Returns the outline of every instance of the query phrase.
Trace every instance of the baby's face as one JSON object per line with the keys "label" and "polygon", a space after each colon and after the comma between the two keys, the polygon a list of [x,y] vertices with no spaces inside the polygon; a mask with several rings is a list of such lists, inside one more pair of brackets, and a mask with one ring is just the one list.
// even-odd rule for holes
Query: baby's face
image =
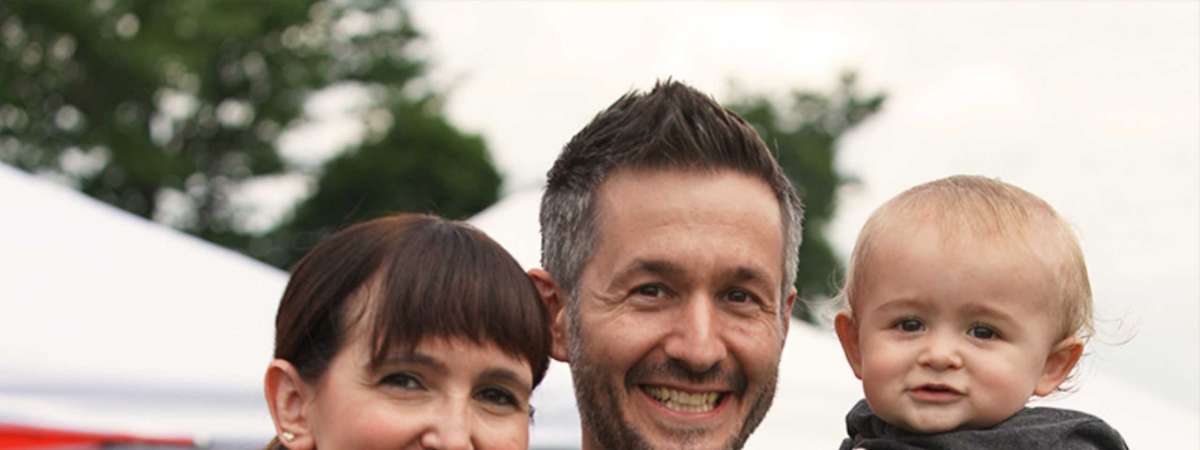
{"label": "baby's face", "polygon": [[863,286],[853,301],[854,319],[839,318],[839,334],[856,375],[862,380],[867,401],[877,415],[887,422],[912,431],[930,433],[959,429],[991,427],[1020,410],[1031,396],[1053,392],[1062,378],[1046,374],[1056,364],[1046,362],[1060,342],[1059,313],[1051,300],[1057,293],[1044,266],[1017,249],[1018,244],[999,242],[945,244],[936,227],[914,228],[878,241],[869,259]]}

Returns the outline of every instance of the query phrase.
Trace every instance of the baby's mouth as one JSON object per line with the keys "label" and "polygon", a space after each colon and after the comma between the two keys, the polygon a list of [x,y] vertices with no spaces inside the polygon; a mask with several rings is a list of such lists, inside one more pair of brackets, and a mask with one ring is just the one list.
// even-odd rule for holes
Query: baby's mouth
{"label": "baby's mouth", "polygon": [[925,384],[917,387],[914,391],[927,392],[937,394],[948,394],[961,395],[961,392],[950,386],[942,384]]}
{"label": "baby's mouth", "polygon": [[922,402],[939,403],[946,403],[956,401],[964,396],[963,392],[951,386],[943,384],[923,384],[909,390],[911,396],[918,401]]}
{"label": "baby's mouth", "polygon": [[712,411],[727,397],[727,393],[714,391],[694,393],[660,386],[641,385],[638,387],[650,397],[669,410],[688,413],[702,413]]}

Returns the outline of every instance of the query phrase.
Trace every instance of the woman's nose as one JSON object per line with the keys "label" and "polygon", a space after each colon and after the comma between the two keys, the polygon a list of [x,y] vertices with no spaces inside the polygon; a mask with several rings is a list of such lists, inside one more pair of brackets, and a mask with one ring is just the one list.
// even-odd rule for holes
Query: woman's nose
{"label": "woman's nose", "polygon": [[447,402],[440,411],[426,418],[431,424],[421,437],[420,442],[423,448],[433,450],[474,450],[472,436],[470,413],[465,402]]}

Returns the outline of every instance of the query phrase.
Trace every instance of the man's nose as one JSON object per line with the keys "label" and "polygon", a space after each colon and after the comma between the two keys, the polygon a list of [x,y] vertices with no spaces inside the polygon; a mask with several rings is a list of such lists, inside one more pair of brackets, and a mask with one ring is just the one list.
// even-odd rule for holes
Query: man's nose
{"label": "man's nose", "polygon": [[664,350],[668,357],[675,360],[694,373],[703,373],[709,371],[727,357],[727,348],[723,340],[721,318],[712,298],[697,296],[684,303],[672,325],[672,333],[665,343]]}
{"label": "man's nose", "polygon": [[960,369],[964,364],[959,349],[960,339],[947,332],[930,332],[925,339],[925,345],[918,357],[918,365],[935,370],[951,370]]}
{"label": "man's nose", "polygon": [[421,437],[421,446],[426,449],[447,450],[474,450],[472,436],[470,411],[467,398],[457,400],[446,400],[434,411],[426,417],[421,418],[429,424]]}

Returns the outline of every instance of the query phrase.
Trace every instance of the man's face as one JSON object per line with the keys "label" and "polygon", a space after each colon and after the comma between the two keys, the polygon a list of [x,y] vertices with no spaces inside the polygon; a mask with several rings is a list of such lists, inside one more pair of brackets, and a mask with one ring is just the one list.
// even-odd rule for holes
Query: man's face
{"label": "man's face", "polygon": [[794,294],[782,299],[783,239],[779,204],[764,182],[736,172],[622,171],[610,175],[597,194],[597,240],[592,256],[581,273],[577,299],[568,308],[566,325],[560,313],[554,326],[567,328],[567,359],[571,366],[584,427],[585,448],[679,448],[712,449],[740,448],[768,410],[774,394],[778,365],[787,327],[786,319]]}

